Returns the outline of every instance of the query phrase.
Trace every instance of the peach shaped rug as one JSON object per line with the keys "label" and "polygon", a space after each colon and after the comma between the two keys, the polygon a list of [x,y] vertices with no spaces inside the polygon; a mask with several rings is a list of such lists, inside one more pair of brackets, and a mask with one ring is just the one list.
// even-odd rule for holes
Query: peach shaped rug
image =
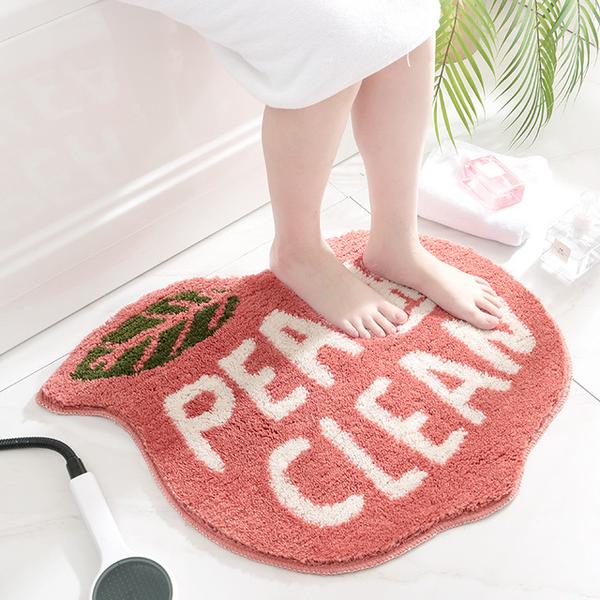
{"label": "peach shaped rug", "polygon": [[41,388],[38,403],[57,413],[98,415],[112,419],[131,433],[165,495],[192,526],[222,546],[255,560],[298,571],[325,574],[348,572],[370,567],[396,557],[450,527],[483,518],[507,504],[516,494],[528,452],[562,405],[570,383],[570,358],[559,330],[539,301],[501,268],[466,247],[423,236],[423,243],[437,256],[458,267],[487,279],[506,301],[499,329],[485,332],[452,317],[419,293],[362,271],[360,257],[368,232],[356,231],[328,241],[340,259],[361,278],[410,314],[399,334],[367,340],[351,338],[329,325],[268,270],[247,277],[187,279],[153,292],[128,305],[83,340]]}

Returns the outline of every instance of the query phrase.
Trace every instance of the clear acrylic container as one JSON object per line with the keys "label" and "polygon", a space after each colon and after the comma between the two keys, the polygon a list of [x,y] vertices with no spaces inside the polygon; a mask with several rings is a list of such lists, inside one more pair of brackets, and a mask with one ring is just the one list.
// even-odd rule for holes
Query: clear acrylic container
{"label": "clear acrylic container", "polygon": [[566,282],[571,283],[588,271],[592,266],[600,261],[600,196],[594,192],[588,191],[581,194],[577,203],[562,215],[560,219],[547,230],[545,241],[545,250],[541,257],[541,261],[544,268]]}
{"label": "clear acrylic container", "polygon": [[461,182],[476,195],[489,209],[496,210],[518,203],[522,200],[524,189],[524,183],[503,163],[496,157],[491,154],[464,161],[462,165],[463,172]]}

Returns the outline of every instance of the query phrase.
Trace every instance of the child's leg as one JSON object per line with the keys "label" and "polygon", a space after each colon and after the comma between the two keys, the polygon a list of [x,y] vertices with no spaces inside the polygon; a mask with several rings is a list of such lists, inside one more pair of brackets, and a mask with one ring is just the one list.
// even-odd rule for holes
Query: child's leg
{"label": "child's leg", "polygon": [[321,237],[320,222],[320,205],[340,139],[348,119],[351,105],[360,84],[358,83],[325,100],[301,109],[284,109],[265,107],[262,128],[262,141],[275,225],[275,236],[271,251],[271,269],[277,277],[292,289],[323,317],[351,335],[365,337],[395,332],[397,326],[407,319],[405,312],[385,300],[369,286],[363,283],[341,264]]}
{"label": "child's leg", "polygon": [[354,134],[366,167],[372,215],[370,237],[363,258],[365,266],[375,273],[418,290],[450,313],[481,328],[488,329],[496,327],[499,321],[499,298],[488,283],[448,265],[427,252],[419,242],[417,231],[417,213],[418,177],[424,146],[425,133],[431,112],[434,72],[434,37],[410,52],[409,65],[405,57],[364,79],[353,105],[351,114]]}

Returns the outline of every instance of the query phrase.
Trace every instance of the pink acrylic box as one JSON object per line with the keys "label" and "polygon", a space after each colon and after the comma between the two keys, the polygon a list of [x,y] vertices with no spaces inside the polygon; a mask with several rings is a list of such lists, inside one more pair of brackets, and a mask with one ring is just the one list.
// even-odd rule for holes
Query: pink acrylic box
{"label": "pink acrylic box", "polygon": [[505,165],[493,155],[487,155],[464,161],[462,167],[463,171],[461,181],[470,190],[490,209],[497,210],[512,205],[521,201],[524,193],[524,183]]}

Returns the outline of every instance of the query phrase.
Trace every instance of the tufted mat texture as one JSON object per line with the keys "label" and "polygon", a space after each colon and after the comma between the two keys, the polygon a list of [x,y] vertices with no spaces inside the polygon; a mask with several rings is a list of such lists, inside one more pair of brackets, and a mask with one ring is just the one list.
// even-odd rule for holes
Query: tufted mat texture
{"label": "tufted mat texture", "polygon": [[565,400],[572,366],[561,333],[538,299],[501,268],[466,247],[423,236],[422,243],[443,260],[488,280],[504,300],[502,324],[494,331],[482,331],[456,319],[417,292],[365,272],[360,259],[368,232],[354,231],[328,241],[340,259],[359,276],[410,315],[399,334],[367,340],[351,338],[327,323],[268,270],[244,277],[187,279],[150,293],[119,311],[82,341],[41,388],[36,400],[56,413],[97,415],[114,420],[131,434],[166,497],[193,527],[224,547],[252,559],[298,571],[323,574],[343,573],[370,567],[394,558],[446,529],[484,517],[504,506],[516,495],[528,453]]}

